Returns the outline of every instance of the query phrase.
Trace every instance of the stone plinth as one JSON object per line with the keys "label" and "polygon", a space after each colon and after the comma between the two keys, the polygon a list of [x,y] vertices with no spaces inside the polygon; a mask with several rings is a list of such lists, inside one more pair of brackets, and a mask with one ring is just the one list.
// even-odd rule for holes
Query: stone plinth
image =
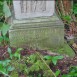
{"label": "stone plinth", "polygon": [[[15,17],[14,17],[9,31],[10,45],[16,47],[23,47],[27,46],[35,48],[44,49],[49,49],[53,47],[57,48],[55,47],[58,46],[62,46],[64,43],[64,26],[61,20],[55,15],[54,14],[54,1],[42,1],[41,0],[42,4],[40,7],[39,4],[40,6],[40,1],[38,1],[37,5],[39,8],[36,7],[36,8],[35,12],[34,10],[36,3],[35,4],[36,0],[33,5],[31,5],[33,7],[34,7],[32,11],[30,11],[31,7],[30,6],[31,0],[30,2],[29,0],[27,6],[23,6],[21,7],[25,7],[22,9],[16,10],[20,5],[21,4],[24,5],[25,4],[26,5],[26,0],[24,4],[23,4],[19,1],[18,2],[16,1],[14,2],[12,3],[14,3],[14,7]],[[30,8],[27,10],[28,9],[23,9],[25,8],[28,6]],[[16,2],[17,2],[18,5],[16,5]],[[46,5],[43,4],[45,3]],[[51,6],[50,4],[51,2]],[[29,4],[29,6],[28,5]]]}
{"label": "stone plinth", "polygon": [[[10,42],[11,46],[15,46],[19,47],[23,46],[21,47],[28,46],[36,48],[43,48],[47,49],[49,48],[63,45],[64,41],[64,29],[63,24],[59,19],[57,16],[53,16],[51,17],[37,18],[32,19],[25,21],[27,20],[21,21],[14,20],[14,21],[10,30],[10,34],[9,32],[10,38]],[[22,25],[21,23],[22,21]]]}

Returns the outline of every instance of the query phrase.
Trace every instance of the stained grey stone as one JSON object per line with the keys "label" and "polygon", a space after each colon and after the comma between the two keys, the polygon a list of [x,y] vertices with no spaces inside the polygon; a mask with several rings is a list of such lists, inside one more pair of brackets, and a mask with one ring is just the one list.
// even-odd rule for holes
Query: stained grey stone
{"label": "stained grey stone", "polygon": [[[27,10],[28,14],[32,14],[30,16],[27,16],[26,10],[22,9],[22,12],[18,13],[16,12],[18,12],[18,8],[16,7],[20,6],[15,4],[17,3],[13,2],[14,4],[14,8],[15,16],[12,20],[10,29],[9,31],[10,45],[16,47],[22,47],[29,46],[34,48],[45,49],[49,49],[53,47],[57,48],[55,47],[58,46],[63,46],[64,42],[64,25],[61,20],[57,17],[58,16],[53,13],[55,13],[54,9],[55,11],[54,7],[54,1],[48,1],[50,2],[46,1],[45,3],[47,2],[47,7],[48,5],[48,3],[50,7],[48,7],[47,8],[45,12],[47,13],[42,12],[44,13],[41,12],[46,8],[46,5],[45,7],[41,6],[43,10],[42,10],[39,8],[38,12],[37,9],[34,13],[32,9],[31,13],[28,13],[31,11],[29,10],[28,12]],[[21,5],[25,8],[27,7],[26,5],[26,1],[25,4],[24,2],[25,6],[23,5]],[[18,1],[20,4],[20,0]],[[33,14],[35,16],[31,16]],[[40,4],[40,3],[41,2],[37,3]],[[40,7],[39,4],[38,7]],[[48,8],[49,12],[47,10]],[[31,3],[30,0],[29,2]],[[24,12],[26,13],[21,13]],[[51,6],[52,4],[53,6]],[[29,5],[28,7],[30,7]],[[50,4],[51,2],[51,5]]]}

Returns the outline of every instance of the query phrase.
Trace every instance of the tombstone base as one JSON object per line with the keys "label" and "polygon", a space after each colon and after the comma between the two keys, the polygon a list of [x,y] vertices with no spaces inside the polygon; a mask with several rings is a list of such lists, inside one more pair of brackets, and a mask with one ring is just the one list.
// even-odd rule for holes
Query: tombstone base
{"label": "tombstone base", "polygon": [[34,48],[45,49],[49,49],[53,47],[56,48],[56,46],[63,46],[64,42],[64,26],[61,20],[56,16],[53,16],[49,17],[41,17],[32,19],[20,20],[13,20],[13,22],[9,31],[10,45],[14,47],[24,47],[28,46]]}

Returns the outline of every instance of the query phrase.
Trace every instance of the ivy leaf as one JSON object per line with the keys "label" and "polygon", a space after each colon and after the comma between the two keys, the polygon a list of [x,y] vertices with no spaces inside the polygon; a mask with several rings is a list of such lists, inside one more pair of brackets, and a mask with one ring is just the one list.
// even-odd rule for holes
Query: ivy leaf
{"label": "ivy leaf", "polygon": [[55,73],[56,77],[58,77],[60,73],[60,70],[57,70]]}
{"label": "ivy leaf", "polygon": [[15,53],[19,53],[22,49],[23,51],[23,48],[18,48]]}
{"label": "ivy leaf", "polygon": [[74,4],[73,7],[73,13],[76,14],[77,14],[77,4]]}
{"label": "ivy leaf", "polygon": [[5,15],[5,17],[10,17],[11,16],[11,12],[10,11],[9,6],[8,6],[6,1],[4,1],[3,7],[3,11]]}
{"label": "ivy leaf", "polygon": [[8,59],[6,60],[3,61],[3,66],[7,66],[11,60]]}
{"label": "ivy leaf", "polygon": [[67,21],[71,21],[71,16],[67,15],[65,16],[62,17],[62,18]]}
{"label": "ivy leaf", "polygon": [[53,58],[52,56],[52,61],[54,65],[56,65],[58,60],[61,59],[63,59],[63,56],[54,56]]}
{"label": "ivy leaf", "polygon": [[51,60],[52,61],[55,66],[57,62],[57,59],[53,56],[54,57],[50,56],[45,56],[44,58],[48,60]]}
{"label": "ivy leaf", "polygon": [[57,64],[57,60],[56,59],[52,59],[53,64],[56,65]]}
{"label": "ivy leaf", "polygon": [[18,48],[15,53],[14,56],[15,57],[17,57],[20,61],[20,51],[24,48]]}
{"label": "ivy leaf", "polygon": [[7,52],[10,54],[13,52],[11,50],[8,46]]}
{"label": "ivy leaf", "polygon": [[1,35],[0,37],[0,42],[4,41],[3,40],[3,37]]}
{"label": "ivy leaf", "polygon": [[9,38],[7,36],[3,36],[3,38],[5,41],[9,41]]}
{"label": "ivy leaf", "polygon": [[0,1],[0,5],[3,5],[3,3],[4,2]]}
{"label": "ivy leaf", "polygon": [[63,56],[55,56],[52,58],[59,59],[63,59]]}
{"label": "ivy leaf", "polygon": [[14,69],[14,67],[8,66],[8,70],[7,68],[8,71],[13,71]]}
{"label": "ivy leaf", "polygon": [[51,56],[47,55],[48,56],[44,56],[44,59],[51,60],[53,58]]}
{"label": "ivy leaf", "polygon": [[33,64],[35,62],[37,58],[35,54],[31,54],[33,55],[30,55],[30,60]]}
{"label": "ivy leaf", "polygon": [[8,47],[7,52],[9,53],[11,60],[13,56],[11,49],[11,48]]}
{"label": "ivy leaf", "polygon": [[5,24],[4,23],[1,29],[3,37],[4,36],[5,36],[10,27],[9,25]]}
{"label": "ivy leaf", "polygon": [[6,59],[8,60],[0,61],[0,65],[1,64],[5,67],[9,64],[10,60]]}
{"label": "ivy leaf", "polygon": [[5,69],[1,63],[0,65],[0,73],[5,74],[3,75],[8,76],[8,72],[6,71],[6,67]]}
{"label": "ivy leaf", "polygon": [[15,57],[17,57],[20,61],[20,54],[19,53],[15,53],[14,56]]}
{"label": "ivy leaf", "polygon": [[44,56],[45,59],[50,60],[52,61],[55,66],[57,64],[57,60],[62,59],[63,59],[63,56],[52,56],[46,55],[48,56]]}

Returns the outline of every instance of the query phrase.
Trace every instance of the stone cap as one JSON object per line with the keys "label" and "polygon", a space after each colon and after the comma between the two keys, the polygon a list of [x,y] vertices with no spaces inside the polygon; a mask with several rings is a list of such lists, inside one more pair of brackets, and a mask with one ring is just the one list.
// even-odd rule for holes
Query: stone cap
{"label": "stone cap", "polygon": [[41,0],[43,1],[39,0],[32,0],[34,1],[30,0],[13,0],[13,4],[14,10],[15,19],[22,20],[22,19],[31,18],[45,16],[52,16],[54,14],[55,10],[55,1],[53,0]]}

